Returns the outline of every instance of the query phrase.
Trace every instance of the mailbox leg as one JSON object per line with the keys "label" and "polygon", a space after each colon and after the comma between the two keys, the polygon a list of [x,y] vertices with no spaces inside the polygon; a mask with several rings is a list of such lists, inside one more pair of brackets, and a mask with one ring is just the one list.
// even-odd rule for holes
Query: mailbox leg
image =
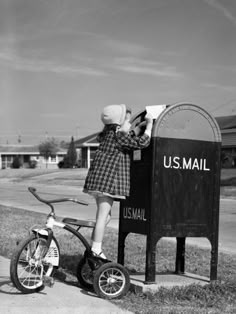
{"label": "mailbox leg", "polygon": [[117,262],[121,264],[122,265],[124,265],[124,256],[125,244],[125,240],[128,234],[127,232],[119,232],[118,243],[118,253]]}
{"label": "mailbox leg", "polygon": [[210,280],[217,280],[217,272],[218,256],[218,241],[217,241],[213,239],[213,241],[211,241],[211,246],[212,246],[211,251],[211,255],[210,272]]}
{"label": "mailbox leg", "polygon": [[185,242],[186,238],[184,237],[179,237],[175,238],[177,239],[176,258],[175,273],[179,274],[183,274],[185,270]]}
{"label": "mailbox leg", "polygon": [[156,244],[159,239],[157,241],[153,241],[152,237],[147,237],[146,254],[146,260],[145,279],[145,284],[151,284],[156,282],[155,278],[156,276]]}

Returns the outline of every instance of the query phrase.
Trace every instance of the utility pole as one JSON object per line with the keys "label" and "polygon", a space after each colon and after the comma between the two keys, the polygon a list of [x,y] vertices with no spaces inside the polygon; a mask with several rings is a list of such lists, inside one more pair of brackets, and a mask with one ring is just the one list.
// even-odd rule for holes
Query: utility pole
{"label": "utility pole", "polygon": [[79,126],[77,124],[76,129],[76,138],[78,141],[79,137]]}

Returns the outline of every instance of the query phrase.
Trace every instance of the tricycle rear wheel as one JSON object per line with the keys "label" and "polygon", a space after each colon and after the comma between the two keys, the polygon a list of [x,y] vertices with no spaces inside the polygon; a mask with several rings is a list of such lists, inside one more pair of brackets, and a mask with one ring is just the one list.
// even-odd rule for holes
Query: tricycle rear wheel
{"label": "tricycle rear wheel", "polygon": [[130,287],[130,279],[129,274],[125,267],[120,264],[113,262],[106,263],[96,270],[94,277],[93,285],[95,293],[100,297],[106,299],[117,299],[123,297],[128,291]]}
{"label": "tricycle rear wheel", "polygon": [[77,266],[77,277],[78,281],[81,285],[81,286],[90,290],[93,289],[93,280],[94,278],[93,271],[90,266],[86,257],[83,257],[79,262]]}

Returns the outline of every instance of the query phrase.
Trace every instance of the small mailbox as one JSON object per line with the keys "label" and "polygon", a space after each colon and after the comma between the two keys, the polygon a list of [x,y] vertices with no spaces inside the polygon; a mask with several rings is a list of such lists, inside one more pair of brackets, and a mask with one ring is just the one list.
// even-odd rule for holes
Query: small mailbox
{"label": "small mailbox", "polygon": [[[145,283],[155,282],[156,269],[155,265],[156,255],[156,243],[163,237],[176,237],[177,241],[176,258],[176,273],[184,273],[185,264],[185,237],[204,237],[208,239],[211,245],[210,279],[214,281],[217,277],[219,206],[221,134],[217,122],[203,109],[198,106],[191,104],[180,103],[166,107],[154,122],[150,147],[143,150],[134,152],[131,161],[131,186],[130,197],[120,203],[119,237],[118,250],[118,262],[124,265],[125,238],[130,233],[142,234],[147,236],[146,251],[146,260]],[[146,110],[135,116],[132,121],[133,126],[145,119]]]}

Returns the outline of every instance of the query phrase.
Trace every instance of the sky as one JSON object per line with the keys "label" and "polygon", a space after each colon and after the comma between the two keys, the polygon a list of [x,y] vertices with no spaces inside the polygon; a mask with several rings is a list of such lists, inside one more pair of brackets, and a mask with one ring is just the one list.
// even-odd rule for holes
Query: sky
{"label": "sky", "polygon": [[112,104],[125,104],[133,109],[133,114],[144,109],[146,105],[172,104],[182,102],[192,103],[201,106],[214,116],[219,116],[236,114],[236,0],[43,0],[0,0],[0,144],[17,144],[19,137],[22,144],[38,144],[50,136],[59,140],[70,141],[72,135],[76,139],[99,131],[102,127],[100,116],[103,107]]}

